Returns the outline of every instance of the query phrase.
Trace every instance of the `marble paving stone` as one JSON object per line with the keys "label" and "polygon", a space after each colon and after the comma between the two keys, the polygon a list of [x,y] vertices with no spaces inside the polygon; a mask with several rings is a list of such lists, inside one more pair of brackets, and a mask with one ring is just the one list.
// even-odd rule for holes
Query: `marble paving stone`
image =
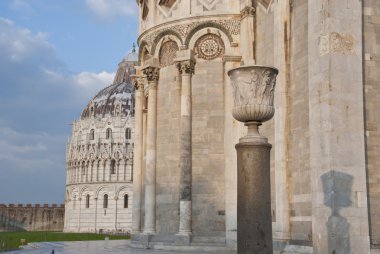
{"label": "marble paving stone", "polygon": [[110,253],[137,254],[144,254],[155,253],[168,254],[172,253],[195,254],[207,253],[230,254],[236,254],[236,251],[219,251],[215,252],[195,251],[174,251],[160,250],[138,249],[132,249],[129,245],[129,240],[115,240],[111,241],[92,241],[70,242],[51,242],[33,243],[27,246],[25,250],[16,251],[8,252],[6,253],[13,254],[19,254],[23,253],[30,254],[50,254],[54,248],[55,254],[91,254]]}

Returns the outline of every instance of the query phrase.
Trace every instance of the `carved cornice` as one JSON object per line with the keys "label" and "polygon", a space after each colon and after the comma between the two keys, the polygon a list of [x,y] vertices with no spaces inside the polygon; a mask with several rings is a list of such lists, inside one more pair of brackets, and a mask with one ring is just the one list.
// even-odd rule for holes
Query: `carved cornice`
{"label": "carved cornice", "polygon": [[254,16],[256,15],[256,11],[255,7],[249,6],[245,7],[242,11],[241,9],[241,13],[242,19],[243,19],[249,16],[255,17]]}
{"label": "carved cornice", "polygon": [[191,60],[185,60],[187,61],[183,61],[177,62],[177,64],[176,65],[181,75],[182,74],[190,74],[190,75],[194,74],[195,66],[195,61]]}
{"label": "carved cornice", "polygon": [[159,73],[160,69],[157,67],[152,66],[148,66],[142,70],[145,77],[148,81],[148,82],[152,82],[156,81],[156,83],[159,79]]}
{"label": "carved cornice", "polygon": [[[207,25],[207,27],[219,26],[223,26],[228,32],[230,36],[236,36],[240,34],[240,21],[241,15],[237,14],[235,15],[223,15],[222,17],[219,15],[213,15],[201,17],[197,16],[196,17],[186,18],[164,23],[150,28],[141,33],[138,38],[138,44],[141,46],[142,41],[145,41],[148,45],[152,46],[154,44],[154,40],[158,35],[167,31],[173,31],[178,35],[180,39],[184,42],[186,38],[193,29],[203,24]],[[229,39],[232,40],[232,38]]]}

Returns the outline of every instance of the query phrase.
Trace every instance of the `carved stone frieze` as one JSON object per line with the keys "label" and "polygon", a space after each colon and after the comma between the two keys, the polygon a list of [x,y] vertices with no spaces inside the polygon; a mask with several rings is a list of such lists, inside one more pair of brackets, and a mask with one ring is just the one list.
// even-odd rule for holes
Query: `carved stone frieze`
{"label": "carved stone frieze", "polygon": [[320,35],[319,45],[319,49],[320,55],[324,55],[329,53],[344,54],[354,54],[355,52],[355,47],[356,41],[354,37],[352,35],[342,34],[335,32],[331,32],[331,33],[324,35]]}
{"label": "carved stone frieze", "polygon": [[224,46],[222,39],[218,36],[214,34],[207,34],[198,39],[196,43],[195,50],[198,55],[198,57],[207,60],[212,60],[223,56],[225,51]]}
{"label": "carved stone frieze", "polygon": [[158,35],[167,31],[172,31],[179,35],[183,42],[191,31],[196,27],[201,25],[206,24],[210,27],[214,24],[223,26],[230,34],[235,36],[240,34],[240,19],[225,19],[223,20],[217,20],[199,21],[195,21],[190,23],[170,26],[160,29],[158,29],[150,33],[147,33],[140,38],[139,41],[145,41],[149,45],[153,45],[154,40]]}

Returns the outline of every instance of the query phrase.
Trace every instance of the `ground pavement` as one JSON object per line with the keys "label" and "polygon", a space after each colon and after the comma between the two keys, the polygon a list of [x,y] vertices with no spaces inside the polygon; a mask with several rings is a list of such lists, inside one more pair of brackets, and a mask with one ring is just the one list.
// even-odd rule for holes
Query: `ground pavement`
{"label": "ground pavement", "polygon": [[111,253],[120,254],[118,253],[129,254],[171,254],[175,253],[186,254],[205,254],[209,253],[228,254],[237,254],[233,251],[228,251],[224,252],[220,251],[216,252],[205,252],[195,251],[191,252],[181,251],[182,252],[176,251],[150,250],[133,249],[129,247],[129,240],[110,240],[108,241],[104,240],[102,241],[92,241],[70,242],[51,242],[33,243],[28,245],[24,250],[8,252],[6,253],[13,254],[19,254],[23,253],[28,254],[51,254],[53,249],[55,254],[92,254]]}

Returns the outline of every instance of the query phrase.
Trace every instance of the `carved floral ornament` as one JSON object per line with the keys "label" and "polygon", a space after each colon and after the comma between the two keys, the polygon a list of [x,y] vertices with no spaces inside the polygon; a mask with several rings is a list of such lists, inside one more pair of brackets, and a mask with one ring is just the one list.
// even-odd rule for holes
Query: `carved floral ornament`
{"label": "carved floral ornament", "polygon": [[195,49],[197,54],[198,54],[198,58],[201,58],[207,60],[212,60],[223,56],[225,51],[224,46],[222,39],[218,36],[214,34],[207,34],[201,37],[200,37],[196,43]]}
{"label": "carved floral ornament", "polygon": [[245,7],[242,11],[241,9],[242,20],[243,19],[246,17],[251,16],[255,16],[256,12],[256,11],[255,7],[249,6]]}
{"label": "carved floral ornament", "polygon": [[158,81],[159,77],[159,73],[160,69],[156,67],[150,66],[143,69],[143,73],[146,78],[149,81],[147,82]]}
{"label": "carved floral ornament", "polygon": [[133,85],[136,91],[137,90],[142,90],[144,86],[144,78],[143,78],[139,76],[134,76],[133,79]]}
{"label": "carved floral ornament", "polygon": [[176,65],[181,75],[182,74],[194,74],[195,66],[195,62],[191,60],[187,60],[189,61],[182,61],[177,63],[177,65]]}

